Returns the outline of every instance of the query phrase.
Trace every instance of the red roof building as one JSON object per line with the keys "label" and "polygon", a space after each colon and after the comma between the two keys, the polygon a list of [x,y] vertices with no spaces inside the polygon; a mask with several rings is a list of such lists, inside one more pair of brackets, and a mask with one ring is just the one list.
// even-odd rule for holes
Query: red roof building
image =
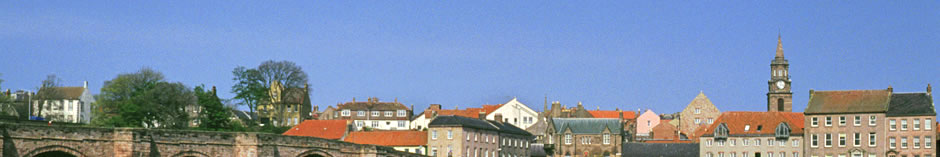
{"label": "red roof building", "polygon": [[623,113],[623,119],[635,119],[636,117],[636,112],[630,111],[617,111],[599,110],[595,110],[593,111],[587,111],[595,118],[620,118],[620,113]]}
{"label": "red roof building", "polygon": [[366,131],[362,132],[350,132],[344,140],[344,141],[353,143],[362,144],[366,144],[386,146],[396,147],[401,146],[423,146],[427,145],[428,132],[424,131]]}
{"label": "red roof building", "polygon": [[301,123],[291,128],[287,131],[283,133],[283,135],[298,136],[302,136],[315,137],[327,139],[338,140],[343,138],[347,133],[349,127],[346,120],[306,120]]}

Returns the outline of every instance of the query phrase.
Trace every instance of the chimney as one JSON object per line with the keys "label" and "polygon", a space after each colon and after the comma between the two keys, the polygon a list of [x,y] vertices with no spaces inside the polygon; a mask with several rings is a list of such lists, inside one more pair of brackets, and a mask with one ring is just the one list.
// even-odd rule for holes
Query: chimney
{"label": "chimney", "polygon": [[414,106],[412,103],[409,109],[410,110],[414,110]]}
{"label": "chimney", "polygon": [[810,95],[813,95],[814,94],[814,90],[812,89],[810,89],[809,92]]}
{"label": "chimney", "polygon": [[354,96],[352,99],[352,102],[356,102],[356,98]]}
{"label": "chimney", "polygon": [[[216,86],[212,86],[212,87],[211,91],[213,95],[216,95]],[[87,87],[87,84],[86,85]]]}
{"label": "chimney", "polygon": [[497,114],[494,115],[495,120],[501,123],[505,123],[503,119],[503,118],[502,114],[497,113]]}
{"label": "chimney", "polygon": [[486,120],[486,113],[481,111],[481,112],[478,113],[478,118],[481,120]]}
{"label": "chimney", "polygon": [[395,103],[398,103],[397,97],[395,97],[394,100]]}
{"label": "chimney", "polygon": [[[927,95],[931,95],[932,89],[930,84],[928,83],[926,91],[927,93]],[[8,92],[9,94],[9,91]]]}
{"label": "chimney", "polygon": [[87,89],[88,87],[88,82],[86,81],[83,82],[83,87]]}
{"label": "chimney", "polygon": [[888,88],[887,89],[887,90],[889,93],[893,93],[893,88],[890,84]]}

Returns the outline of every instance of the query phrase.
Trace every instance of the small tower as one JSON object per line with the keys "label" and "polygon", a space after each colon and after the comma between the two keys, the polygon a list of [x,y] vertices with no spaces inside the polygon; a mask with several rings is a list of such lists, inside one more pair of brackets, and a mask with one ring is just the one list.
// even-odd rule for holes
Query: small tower
{"label": "small tower", "polygon": [[767,110],[770,112],[792,112],[792,97],[790,76],[788,71],[789,65],[784,56],[784,51],[782,45],[782,38],[778,33],[778,42],[775,56],[770,65],[771,74],[771,78],[768,82],[767,105]]}

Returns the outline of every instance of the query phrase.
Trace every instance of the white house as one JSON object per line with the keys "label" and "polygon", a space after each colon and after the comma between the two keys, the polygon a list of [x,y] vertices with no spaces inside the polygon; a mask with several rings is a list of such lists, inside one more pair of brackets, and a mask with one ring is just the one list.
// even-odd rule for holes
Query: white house
{"label": "white house", "polygon": [[[41,117],[51,120],[60,122],[81,123],[89,123],[92,117],[91,112],[91,104],[95,102],[93,95],[87,87],[88,85],[86,80],[81,87],[57,87],[57,90],[63,95],[62,99],[54,100],[44,100],[44,103]],[[31,116],[37,116],[38,112],[38,108],[39,100],[33,100],[31,110]]]}
{"label": "white house", "polygon": [[533,125],[537,121],[538,113],[524,104],[520,102],[515,98],[514,98],[500,106],[495,110],[491,112],[486,114],[486,119],[495,120],[496,115],[501,115],[503,119],[503,122],[507,122],[520,128],[525,129]]}

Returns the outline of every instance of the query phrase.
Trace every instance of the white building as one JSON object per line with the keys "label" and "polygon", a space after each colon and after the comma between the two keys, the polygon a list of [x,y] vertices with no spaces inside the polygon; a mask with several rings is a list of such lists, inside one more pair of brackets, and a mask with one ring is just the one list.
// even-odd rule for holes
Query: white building
{"label": "white building", "polygon": [[502,121],[513,125],[517,127],[525,129],[535,124],[537,120],[538,113],[519,101],[515,98],[514,98],[505,103],[497,105],[484,105],[479,108],[468,108],[461,110],[457,109],[451,110],[442,110],[440,104],[433,104],[423,112],[414,117],[410,124],[411,129],[415,129],[420,130],[427,127],[427,126],[436,116],[449,115],[453,115],[471,118],[478,118],[481,113],[485,114],[485,118],[489,120],[495,120],[496,115],[500,115],[503,117]]}
{"label": "white building", "polygon": [[58,92],[62,94],[62,99],[54,100],[44,100],[44,103],[42,111],[42,115],[38,115],[39,100],[33,100],[30,108],[31,116],[37,116],[45,118],[45,119],[59,122],[82,123],[89,123],[92,117],[91,112],[91,104],[95,102],[93,95],[87,87],[88,85],[86,80],[81,87],[57,87]]}

